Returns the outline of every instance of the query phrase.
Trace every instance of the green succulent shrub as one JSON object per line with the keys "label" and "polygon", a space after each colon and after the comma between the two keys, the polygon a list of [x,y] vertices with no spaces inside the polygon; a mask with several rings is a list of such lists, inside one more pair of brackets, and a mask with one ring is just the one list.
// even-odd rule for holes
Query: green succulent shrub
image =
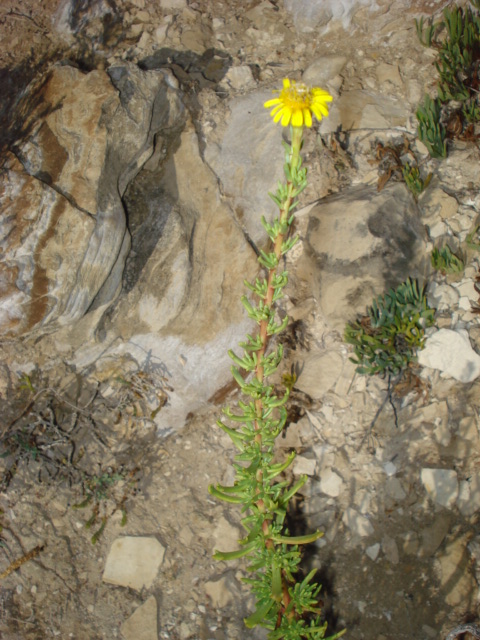
{"label": "green succulent shrub", "polygon": [[476,251],[480,251],[480,225],[475,225],[471,232],[467,235],[466,239],[466,243],[467,247]]}
{"label": "green succulent shrub", "polygon": [[468,6],[464,8],[458,6],[446,7],[443,12],[443,19],[436,23],[431,20],[427,24],[423,18],[416,22],[417,34],[422,45],[435,48],[438,52],[438,58],[435,64],[439,77],[437,88],[438,98],[434,101],[429,98],[417,112],[419,124],[419,137],[425,143],[432,157],[445,157],[447,149],[443,146],[445,134],[441,119],[443,112],[442,105],[455,101],[463,103],[457,113],[462,123],[456,135],[464,135],[464,125],[468,126],[480,121],[479,80],[480,56],[480,1],[470,0],[475,10]]}
{"label": "green succulent shrub", "polygon": [[428,186],[433,175],[430,172],[425,179],[422,178],[418,167],[410,164],[407,162],[402,168],[402,175],[406,185],[417,201],[419,196]]}
{"label": "green succulent shrub", "polygon": [[480,16],[472,11],[471,8],[454,7],[444,9],[444,20],[438,24],[445,29],[447,35],[439,47],[439,60],[435,63],[440,76],[438,89],[440,101],[445,102],[449,100],[466,101],[472,98],[476,99],[476,95],[472,96],[474,88],[474,82],[478,82],[476,75],[478,71],[478,63],[480,59]]}
{"label": "green succulent shrub", "polygon": [[426,328],[434,324],[434,310],[428,305],[424,288],[420,288],[416,280],[408,279],[395,289],[391,289],[385,294],[374,299],[371,307],[367,308],[367,315],[352,323],[347,324],[344,337],[346,342],[353,345],[355,356],[350,359],[357,365],[357,372],[363,374],[397,375],[407,368],[409,363],[415,359],[417,349],[423,348]]}
{"label": "green succulent shrub", "polygon": [[443,158],[447,156],[447,151],[446,140],[447,134],[445,126],[441,123],[441,104],[438,98],[434,100],[426,93],[424,103],[418,109],[416,113],[418,122],[418,132],[419,138],[427,148],[431,157],[436,158]]}
{"label": "green succulent shrub", "polygon": [[453,253],[448,245],[445,245],[439,248],[434,248],[431,253],[431,263],[433,268],[444,274],[451,274],[460,273],[465,269],[464,261],[460,257]]}

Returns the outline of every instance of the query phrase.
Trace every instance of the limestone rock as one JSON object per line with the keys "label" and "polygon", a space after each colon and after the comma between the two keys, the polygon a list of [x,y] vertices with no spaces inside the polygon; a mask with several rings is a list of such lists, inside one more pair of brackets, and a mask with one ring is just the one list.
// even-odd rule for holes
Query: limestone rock
{"label": "limestone rock", "polygon": [[371,560],[374,561],[376,560],[380,551],[380,543],[376,543],[366,548],[366,553]]}
{"label": "limestone rock", "polygon": [[440,511],[436,516],[434,521],[431,525],[424,528],[421,533],[421,543],[418,551],[419,557],[432,557],[442,544],[450,529],[452,524],[452,517],[450,512]]}
{"label": "limestone rock", "polygon": [[447,508],[451,508],[454,504],[457,498],[458,492],[458,483],[457,474],[455,470],[441,469],[423,468],[421,472],[421,480],[428,494],[435,503]]}
{"label": "limestone rock", "polygon": [[378,81],[380,85],[384,85],[385,83],[389,82],[398,87],[401,88],[403,87],[403,82],[401,78],[399,70],[398,65],[391,64],[385,63],[380,63],[376,68],[376,73]]}
{"label": "limestone rock", "polygon": [[[259,272],[255,254],[235,222],[228,208],[219,197],[216,177],[201,159],[198,140],[193,124],[189,123],[177,139],[176,149],[166,163],[153,157],[129,188],[125,198],[130,220],[136,222],[131,244],[136,254],[128,257],[124,280],[126,290],[97,333],[101,341],[97,345],[84,347],[80,339],[73,361],[80,368],[94,364],[105,375],[123,359],[129,358],[137,363],[141,370],[152,366],[168,376],[168,402],[155,418],[160,431],[165,433],[182,427],[187,415],[206,403],[217,390],[231,380],[228,349],[237,349],[238,344],[253,327],[240,302],[240,296],[244,292],[243,277],[250,279]],[[71,344],[73,338],[70,334],[65,340]]]}
{"label": "limestone rock", "polygon": [[362,129],[389,129],[397,127],[406,126],[409,116],[409,111],[403,100],[371,91],[357,89],[343,92],[341,96],[332,104],[329,117],[321,121],[320,131],[325,134],[339,130]]}
{"label": "limestone rock", "polygon": [[343,358],[337,351],[328,351],[324,353],[308,355],[301,366],[301,373],[298,378],[296,383],[296,387],[313,398],[319,399],[335,385],[341,374],[343,369]]}
{"label": "limestone rock", "polygon": [[57,5],[58,9],[52,21],[57,32],[69,45],[75,42],[74,37],[83,34],[93,43],[113,44],[117,43],[121,32],[122,17],[121,13],[115,5],[107,0],[97,0],[91,3],[78,3],[74,0],[66,0]]}
{"label": "limestone rock", "polygon": [[295,475],[306,475],[311,476],[315,475],[316,465],[316,460],[314,459],[307,458],[303,456],[297,456],[292,466],[292,470]]}
{"label": "limestone rock", "polygon": [[158,610],[156,598],[152,595],[139,607],[135,611],[121,626],[121,632],[126,640],[158,640],[157,618]]}
{"label": "limestone rock", "polygon": [[400,479],[393,477],[387,479],[385,486],[385,490],[388,496],[390,496],[393,500],[397,501],[401,501],[405,499],[406,495],[401,482]]}
{"label": "limestone rock", "polygon": [[383,466],[384,471],[389,477],[394,476],[397,472],[397,466],[390,461],[387,461]]}
{"label": "limestone rock", "polygon": [[428,286],[427,293],[427,298],[430,305],[431,306],[439,311],[443,311],[454,307],[458,304],[459,298],[458,292],[454,287],[444,283],[431,282]]}
{"label": "limestone rock", "polygon": [[369,188],[354,189],[321,201],[311,210],[303,255],[299,259],[297,265],[297,276],[300,280],[309,278],[313,294],[329,324],[343,333],[346,322],[355,320],[371,303],[373,298],[396,286],[410,276],[420,275],[425,258],[425,246],[424,231],[419,223],[413,200],[400,184],[380,192]]}
{"label": "limestone rock", "polygon": [[219,520],[213,534],[214,542],[214,549],[218,549],[220,551],[231,551],[238,548],[238,541],[242,536],[240,531],[222,516]]}
{"label": "limestone rock", "polygon": [[239,222],[255,242],[263,242],[265,238],[265,231],[260,221],[260,216],[264,213],[267,220],[277,214],[277,209],[268,195],[269,190],[275,192],[277,184],[283,173],[284,152],[281,145],[282,127],[274,127],[266,109],[259,109],[259,105],[272,97],[272,91],[253,91],[246,96],[236,99],[231,105],[231,114],[227,122],[227,128],[219,145],[208,144],[205,153],[206,160],[221,181],[224,194]]}
{"label": "limestone rock", "polygon": [[41,181],[28,174],[17,159],[10,155],[0,178],[0,205],[2,212],[0,223],[0,244],[2,256],[0,260],[0,333],[14,335],[23,333],[60,315],[67,305],[70,294],[75,287],[76,273],[88,248],[89,242],[95,228],[95,222],[92,216],[71,204],[69,200]]}
{"label": "limestone rock", "polygon": [[126,63],[109,69],[108,73],[96,70],[86,74],[71,66],[55,66],[43,90],[44,118],[40,117],[30,136],[20,146],[19,157],[23,165],[11,160],[3,177],[2,204],[8,215],[3,221],[1,271],[4,284],[0,291],[0,333],[19,334],[53,323],[67,324],[79,319],[90,309],[110,303],[119,292],[124,265],[130,242],[122,200],[126,187],[153,152],[154,140],[163,127],[170,127],[181,120],[182,107],[176,95],[168,86],[162,72],[142,72],[134,65]]}
{"label": "limestone rock", "polygon": [[308,85],[326,88],[330,80],[331,80],[341,72],[347,62],[347,58],[343,56],[326,56],[312,61],[302,74],[302,80]]}
{"label": "limestone rock", "polygon": [[476,473],[466,480],[460,483],[457,504],[460,511],[464,516],[470,516],[480,511],[480,474]]}
{"label": "limestone rock", "polygon": [[368,518],[362,515],[353,508],[349,507],[345,511],[342,517],[343,523],[355,534],[361,537],[365,537],[374,534],[374,529]]}
{"label": "limestone rock", "polygon": [[151,587],[156,577],[164,557],[165,549],[155,537],[138,537],[126,536],[118,538],[114,541],[107,557],[103,577],[103,581],[108,583],[131,588],[138,590]]}
{"label": "limestone rock", "polygon": [[355,10],[362,6],[372,5],[371,0],[326,0],[322,2],[315,0],[285,0],[285,6],[288,11],[291,12],[294,24],[297,30],[304,33],[309,33],[320,27],[328,24],[333,19],[341,20],[344,27],[348,26]]}
{"label": "limestone rock", "polygon": [[248,65],[241,65],[243,66],[231,67],[220,84],[220,88],[224,83],[236,90],[242,89],[246,89],[255,85],[255,81],[253,77],[251,69]]}
{"label": "limestone rock", "polygon": [[469,567],[469,555],[467,548],[468,538],[464,536],[449,541],[444,550],[439,556],[437,562],[437,570],[440,582],[440,588],[446,592],[444,597],[447,604],[452,607],[461,604],[465,607],[468,608],[476,586],[475,579]]}
{"label": "limestone rock", "polygon": [[337,474],[330,468],[328,468],[321,471],[320,476],[320,487],[322,492],[331,497],[337,497],[340,495],[343,485],[343,481],[341,477]]}
{"label": "limestone rock", "polygon": [[419,352],[418,361],[421,365],[438,370],[461,382],[468,383],[476,379],[480,374],[480,357],[471,347],[467,330],[452,330],[443,328],[429,335],[425,343],[425,348]]}
{"label": "limestone rock", "polygon": [[428,188],[422,196],[421,201],[422,209],[428,217],[439,217],[442,219],[449,219],[457,213],[458,209],[458,202],[454,197],[450,196],[441,189],[437,187],[433,187],[430,191]]}
{"label": "limestone rock", "polygon": [[458,436],[476,445],[479,439],[479,430],[477,418],[473,416],[466,416],[460,420],[456,432]]}
{"label": "limestone rock", "polygon": [[187,7],[187,0],[161,0],[161,5],[163,9],[168,10],[179,10],[184,8]]}
{"label": "limestone rock", "polygon": [[225,576],[217,580],[206,582],[205,585],[205,591],[211,600],[213,607],[220,609],[228,605],[232,600],[233,596],[228,587],[228,582]]}
{"label": "limestone rock", "polygon": [[406,533],[402,536],[402,550],[405,554],[417,556],[420,544],[418,535],[415,531],[411,531]]}
{"label": "limestone rock", "polygon": [[386,558],[390,563],[395,565],[399,563],[399,553],[397,545],[394,539],[388,535],[384,535],[382,539],[381,547],[384,554]]}

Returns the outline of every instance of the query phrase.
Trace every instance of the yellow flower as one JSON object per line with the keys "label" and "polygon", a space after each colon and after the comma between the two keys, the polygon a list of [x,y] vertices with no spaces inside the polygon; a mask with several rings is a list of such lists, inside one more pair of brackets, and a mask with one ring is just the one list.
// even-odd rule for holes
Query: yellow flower
{"label": "yellow flower", "polygon": [[263,104],[267,108],[274,107],[270,113],[275,123],[281,120],[282,126],[287,126],[291,123],[293,127],[312,126],[312,113],[319,121],[324,117],[328,117],[328,111],[326,103],[331,102],[333,98],[327,91],[315,87],[311,88],[302,83],[297,83],[288,79],[283,79],[283,88],[279,93],[279,97],[268,101]]}

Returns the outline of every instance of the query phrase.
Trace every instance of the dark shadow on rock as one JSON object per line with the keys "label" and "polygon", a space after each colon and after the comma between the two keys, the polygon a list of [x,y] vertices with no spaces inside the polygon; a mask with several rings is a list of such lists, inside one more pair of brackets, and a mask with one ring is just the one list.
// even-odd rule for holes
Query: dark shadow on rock
{"label": "dark shadow on rock", "polygon": [[370,217],[367,224],[369,232],[373,236],[383,240],[391,254],[388,267],[383,272],[385,282],[387,287],[396,287],[416,262],[416,270],[425,270],[425,265],[419,263],[420,245],[422,239],[426,239],[425,229],[422,223],[418,209],[406,188],[403,193],[398,189],[389,196]]}
{"label": "dark shadow on rock", "polygon": [[145,174],[141,174],[128,188],[124,198],[124,206],[127,214],[128,226],[131,236],[131,250],[126,262],[123,281],[124,294],[130,292],[137,282],[143,269],[154,250],[169,218],[173,211],[174,205],[160,187],[156,186],[150,182],[151,178]]}
{"label": "dark shadow on rock", "polygon": [[[180,135],[184,125],[183,121],[177,126],[170,129],[163,128],[155,136],[155,149],[152,157],[145,166],[128,186],[123,198],[123,202],[127,220],[127,226],[131,236],[131,250],[126,262],[123,281],[124,292],[127,293],[133,289],[143,269],[161,237],[169,217],[174,211],[178,197],[176,193],[176,185],[169,183],[174,195],[166,194],[160,185],[166,163],[175,154],[180,144]],[[152,122],[156,111],[161,111],[164,117],[168,110],[168,101],[165,94],[162,100],[156,99],[153,110]],[[118,79],[114,83],[118,89],[121,85],[120,100],[128,100],[129,86],[124,86],[123,82]]]}
{"label": "dark shadow on rock", "polygon": [[215,89],[216,85],[222,80],[232,63],[231,56],[224,51],[210,48],[200,55],[190,51],[179,51],[169,48],[162,48],[138,63],[141,70],[151,70],[163,68],[169,68],[182,86],[189,83],[196,83],[200,89],[209,88]]}
{"label": "dark shadow on rock", "polygon": [[[328,623],[327,632],[330,635],[341,630],[339,623],[339,616],[334,607],[335,589],[335,585],[336,575],[332,565],[334,565],[331,552],[323,557],[321,568],[317,569],[315,576],[313,581],[322,586],[319,594],[323,620]],[[312,531],[310,530],[303,509],[303,500],[294,498],[291,502],[287,515],[286,522],[290,535],[304,535]],[[296,579],[301,580],[312,570],[315,559],[318,554],[318,549],[313,543],[301,546],[302,559],[300,565],[299,573]]]}
{"label": "dark shadow on rock", "polygon": [[18,142],[28,137],[36,123],[44,118],[55,109],[61,107],[60,103],[53,106],[43,103],[43,89],[49,83],[50,73],[41,73],[54,58],[53,54],[51,59],[37,62],[31,57],[14,67],[0,68],[0,169],[3,165],[6,152],[11,151],[16,152],[16,146]]}

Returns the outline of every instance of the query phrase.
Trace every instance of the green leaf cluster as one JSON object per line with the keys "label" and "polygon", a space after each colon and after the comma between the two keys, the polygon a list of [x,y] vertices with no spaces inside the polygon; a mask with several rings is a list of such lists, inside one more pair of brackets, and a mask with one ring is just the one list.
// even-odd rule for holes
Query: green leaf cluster
{"label": "green leaf cluster", "polygon": [[433,268],[445,274],[454,274],[463,272],[465,266],[463,259],[453,253],[448,244],[438,248],[434,248],[431,253],[431,263]]}
{"label": "green leaf cluster", "polygon": [[[419,123],[419,136],[434,158],[446,157],[445,131],[441,121],[441,105],[453,100],[463,103],[460,114],[469,124],[480,121],[479,80],[480,52],[480,15],[469,7],[451,7],[446,7],[443,12],[443,19],[436,23],[430,21],[426,24],[424,18],[416,22],[417,34],[422,45],[435,48],[438,52],[438,60],[434,63],[439,75],[438,88],[438,102],[425,99],[424,105],[416,112]],[[471,4],[478,10],[480,2],[471,0]]]}
{"label": "green leaf cluster", "polygon": [[[295,455],[294,451],[282,462],[275,461],[274,445],[286,422],[287,414],[285,406],[291,391],[287,388],[283,395],[277,396],[272,385],[241,373],[254,373],[259,362],[264,369],[265,375],[272,375],[277,369],[283,356],[283,348],[280,344],[267,355],[258,356],[263,344],[259,338],[248,335],[246,341],[241,343],[244,350],[243,356],[238,356],[231,350],[229,354],[235,364],[231,371],[247,401],[239,401],[235,411],[228,407],[222,410],[227,420],[216,423],[231,439],[238,451],[233,465],[236,473],[233,486],[216,485],[208,487],[211,495],[226,502],[241,505],[245,515],[241,521],[246,533],[238,550],[227,552],[216,551],[214,558],[225,561],[245,557],[248,561],[248,570],[253,576],[246,579],[256,597],[256,611],[244,621],[249,628],[259,625],[272,631],[268,638],[324,639],[326,628],[320,618],[317,595],[320,587],[312,582],[314,572],[301,582],[296,583],[294,577],[301,559],[299,545],[313,542],[323,534],[319,531],[303,536],[290,536],[284,525],[289,502],[308,480],[304,475],[291,487],[289,482],[280,478],[293,462]],[[248,287],[260,297],[257,306],[244,302],[247,312],[259,322],[266,319],[274,334],[281,325],[274,320],[274,311],[263,304],[261,297],[265,289],[265,282],[258,280]],[[279,298],[287,281],[286,274],[282,273],[274,280],[275,298]],[[289,596],[289,605],[285,608],[281,602],[285,583]],[[318,614],[314,625],[310,620],[312,614]],[[228,426],[227,421],[237,426]]]}
{"label": "green leaf cluster", "polygon": [[466,239],[466,243],[467,247],[476,251],[480,251],[480,225],[475,225],[471,232],[467,235]]}
{"label": "green leaf cluster", "polygon": [[424,99],[424,103],[417,109],[418,131],[419,138],[427,148],[432,158],[442,158],[447,156],[446,137],[446,128],[441,122],[441,104],[439,99],[432,99],[427,93]]}
{"label": "green leaf cluster", "polygon": [[[283,144],[285,153],[284,172],[286,183],[278,182],[277,192],[268,194],[281,211],[288,200],[288,212],[293,211],[299,203],[295,200],[307,186],[307,172],[306,168],[302,168],[302,159],[300,155],[295,157],[295,162],[292,162],[294,153],[293,146],[283,141]],[[293,220],[293,215],[283,222],[285,231]],[[276,237],[271,235],[267,228],[267,232],[272,240]]]}
{"label": "green leaf cluster", "polygon": [[425,179],[422,179],[419,168],[417,166],[411,165],[407,162],[402,168],[402,174],[406,185],[416,200],[419,196],[428,186],[432,177],[430,172]]}
{"label": "green leaf cluster", "polygon": [[347,325],[345,331],[345,341],[353,345],[355,357],[350,360],[357,365],[357,372],[363,374],[395,375],[404,370],[415,357],[417,349],[423,348],[426,328],[434,324],[434,309],[430,308],[427,301],[424,288],[419,287],[417,281],[409,278],[395,289],[391,289],[385,294],[373,300],[372,306],[367,309],[367,316]]}
{"label": "green leaf cluster", "polygon": [[474,75],[478,70],[478,62],[480,58],[480,16],[472,11],[470,7],[464,8],[455,6],[453,9],[445,8],[443,13],[444,19],[438,25],[446,31],[446,36],[439,49],[439,60],[435,64],[440,76],[438,89],[440,98],[443,103],[449,100],[465,101],[470,99],[472,95],[473,81]]}

